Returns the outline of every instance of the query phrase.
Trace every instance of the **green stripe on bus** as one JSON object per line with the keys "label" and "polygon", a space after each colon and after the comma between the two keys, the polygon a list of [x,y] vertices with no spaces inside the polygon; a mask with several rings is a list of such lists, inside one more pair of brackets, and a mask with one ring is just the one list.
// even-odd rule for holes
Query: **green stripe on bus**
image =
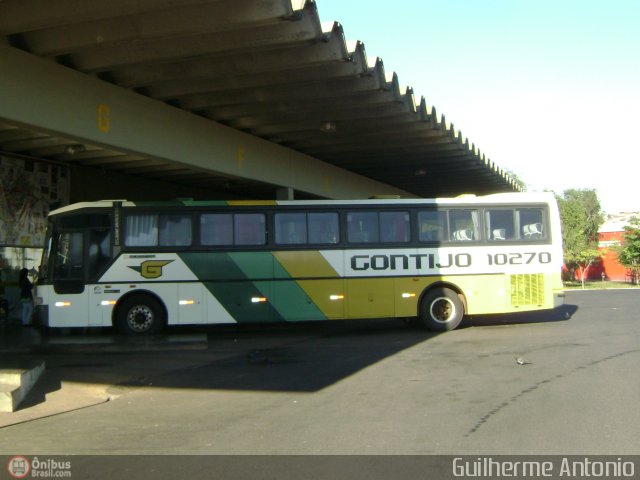
{"label": "green stripe on bus", "polygon": [[178,255],[199,280],[205,282],[214,280],[221,281],[248,280],[248,277],[235,261],[228,253],[223,253],[183,252]]}
{"label": "green stripe on bus", "polygon": [[271,282],[261,282],[238,281],[229,283],[213,282],[205,282],[204,285],[234,319],[240,323],[255,323],[280,322],[285,320],[269,301],[259,301],[264,298],[268,300],[271,292]]}
{"label": "green stripe on bus", "polygon": [[[326,320],[327,316],[300,285],[297,281],[292,279],[289,281],[285,280],[275,281],[273,284],[272,301],[274,306],[283,317],[289,321],[302,320]],[[274,278],[279,279],[290,279],[291,277],[287,271],[274,256],[273,260],[274,270]]]}
{"label": "green stripe on bus", "polygon": [[271,298],[272,305],[285,320],[290,321],[317,320],[327,320],[327,316],[320,310],[306,294],[297,282],[292,281],[279,281],[273,283]]}
{"label": "green stripe on bus", "polygon": [[271,252],[231,252],[227,255],[244,274],[246,278],[260,280],[266,279],[269,280],[273,279],[274,258]]}
{"label": "green stripe on bus", "polygon": [[[327,318],[300,286],[291,277],[270,252],[231,252],[229,253],[181,253],[180,257],[197,278],[204,282],[206,287],[238,322],[257,321],[323,320]],[[281,280],[273,283],[274,277]],[[266,298],[264,302],[257,299]]]}
{"label": "green stripe on bus", "polygon": [[[327,318],[324,314],[277,260],[271,252],[235,252],[228,255],[244,273],[247,278],[255,280],[260,279],[276,279],[280,281],[273,282],[270,294],[265,294],[269,302],[284,320],[291,321],[295,320],[316,319],[323,320]],[[289,278],[292,281],[281,281]]]}
{"label": "green stripe on bus", "polygon": [[[271,291],[271,282],[269,277],[262,277],[262,279],[250,278],[231,255],[227,253],[187,253],[180,253],[180,257],[186,265],[237,322],[258,322],[281,321],[285,320],[268,301],[259,301],[263,298],[269,299]],[[250,256],[261,260],[257,263],[264,264],[264,256],[269,254],[261,253],[256,257],[250,252],[237,254],[241,257]],[[243,263],[251,262],[249,258],[242,258]]]}

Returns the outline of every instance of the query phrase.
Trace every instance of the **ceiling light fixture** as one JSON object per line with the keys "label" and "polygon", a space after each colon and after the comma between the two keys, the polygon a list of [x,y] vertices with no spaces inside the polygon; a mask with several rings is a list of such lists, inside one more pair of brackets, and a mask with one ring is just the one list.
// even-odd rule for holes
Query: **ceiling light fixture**
{"label": "ceiling light fixture", "polygon": [[64,149],[65,154],[72,155],[74,155],[78,153],[86,151],[86,149],[85,145],[81,144],[73,144],[71,145],[66,145]]}
{"label": "ceiling light fixture", "polygon": [[322,132],[327,133],[335,133],[336,129],[336,124],[330,121],[326,121],[321,124],[320,129]]}

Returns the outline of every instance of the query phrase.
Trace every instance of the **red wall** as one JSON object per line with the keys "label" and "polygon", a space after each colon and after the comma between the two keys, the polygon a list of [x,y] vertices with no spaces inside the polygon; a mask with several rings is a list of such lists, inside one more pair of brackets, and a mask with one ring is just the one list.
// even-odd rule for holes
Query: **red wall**
{"label": "red wall", "polygon": [[[598,249],[603,252],[602,262],[594,265],[591,267],[588,275],[590,279],[601,279],[601,275],[604,271],[607,280],[624,281],[629,279],[626,277],[627,269],[618,263],[617,255],[612,251],[610,247],[605,246]],[[599,235],[599,240],[601,244],[604,242],[616,242],[621,245],[623,237],[623,232],[601,232]]]}

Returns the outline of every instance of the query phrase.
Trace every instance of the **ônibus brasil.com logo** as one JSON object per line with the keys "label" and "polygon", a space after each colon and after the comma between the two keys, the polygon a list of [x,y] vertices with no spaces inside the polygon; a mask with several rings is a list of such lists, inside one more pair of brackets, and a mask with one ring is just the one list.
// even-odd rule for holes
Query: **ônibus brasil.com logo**
{"label": "\u00f4nibus brasil.com logo", "polygon": [[10,475],[15,478],[25,478],[29,473],[31,469],[30,463],[28,459],[22,456],[13,456],[9,461],[7,468]]}
{"label": "\u00f4nibus brasil.com logo", "polygon": [[50,458],[40,459],[35,455],[31,460],[23,456],[14,456],[8,461],[7,469],[11,477],[19,479],[25,478],[31,473],[30,477],[51,478],[71,478],[71,461],[62,461]]}

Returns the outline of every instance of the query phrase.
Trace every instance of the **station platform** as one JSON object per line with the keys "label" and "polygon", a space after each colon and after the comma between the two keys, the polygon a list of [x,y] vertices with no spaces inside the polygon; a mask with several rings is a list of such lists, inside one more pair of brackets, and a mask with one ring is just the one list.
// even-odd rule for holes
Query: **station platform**
{"label": "station platform", "polygon": [[[122,386],[142,385],[147,377],[170,370],[176,366],[176,357],[180,357],[179,365],[206,361],[197,353],[207,351],[208,342],[206,333],[179,333],[140,338],[123,336],[114,331],[102,329],[74,329],[46,332],[36,327],[23,327],[19,323],[9,322],[0,329],[0,428],[96,405],[112,400],[122,392]],[[190,357],[186,352],[194,353]]]}

